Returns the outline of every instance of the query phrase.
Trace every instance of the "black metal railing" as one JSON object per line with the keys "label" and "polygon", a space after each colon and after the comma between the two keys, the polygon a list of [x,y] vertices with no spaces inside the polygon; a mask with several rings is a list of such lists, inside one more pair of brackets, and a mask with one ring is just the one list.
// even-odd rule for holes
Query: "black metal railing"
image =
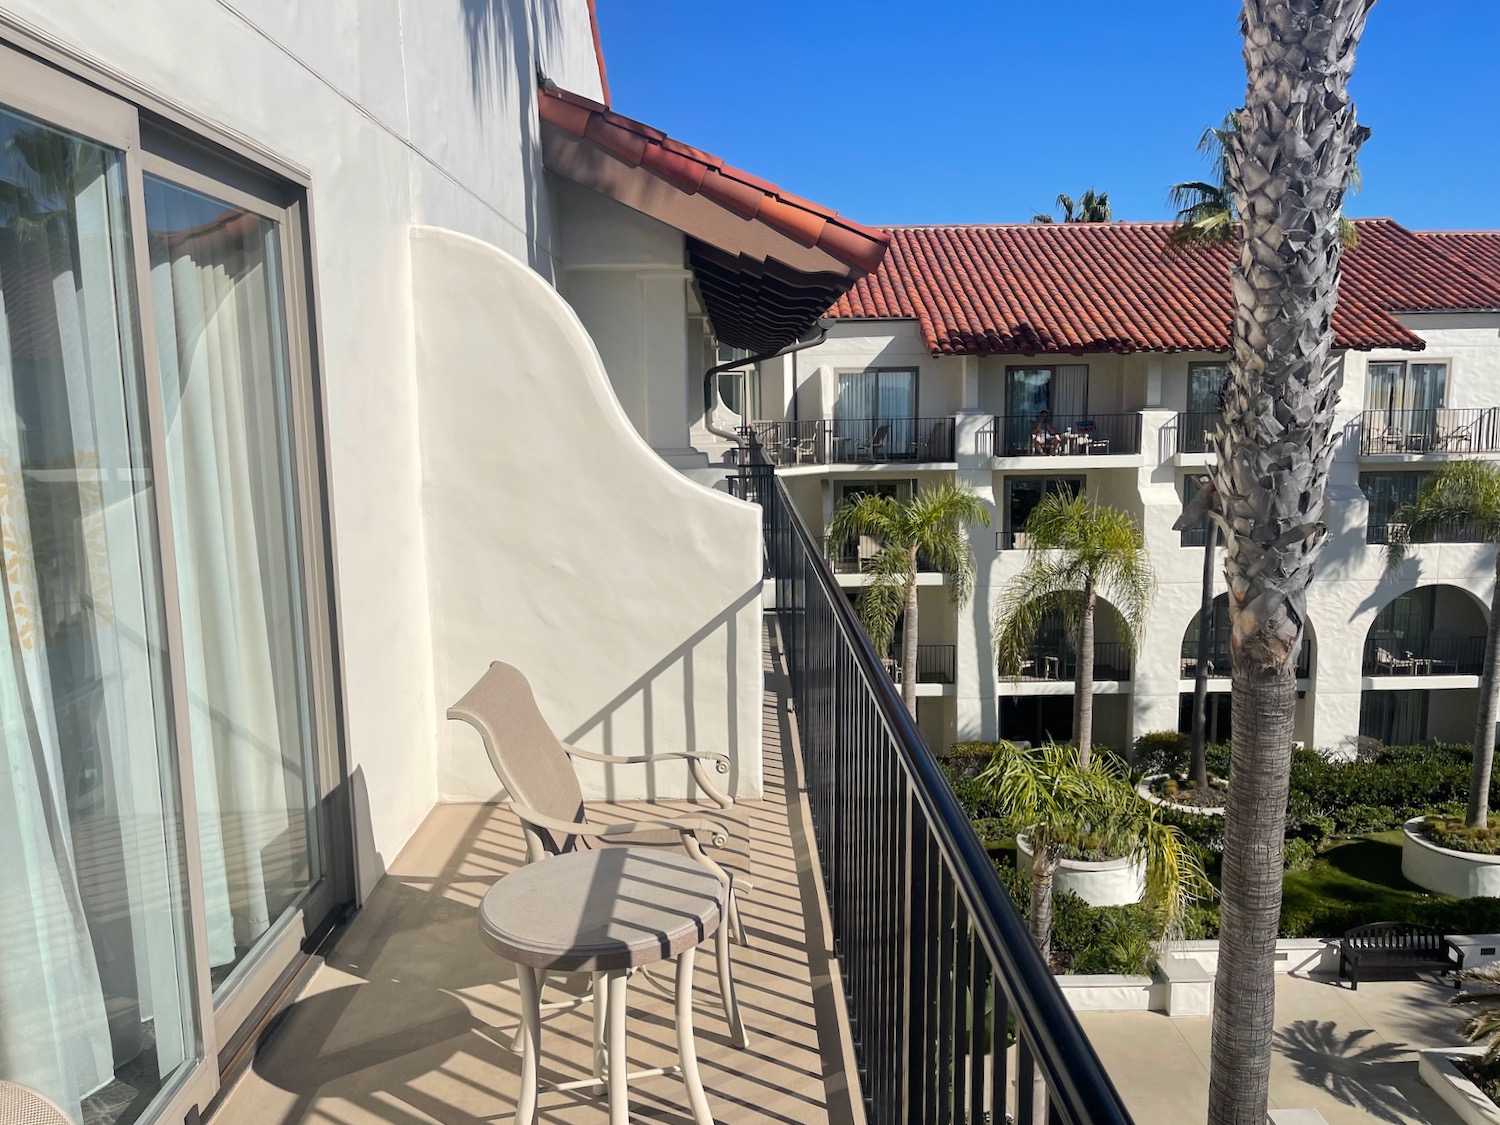
{"label": "black metal railing", "polygon": [[1189,412],[1179,413],[1176,418],[1177,444],[1177,453],[1208,453],[1214,451],[1212,443],[1221,415],[1217,412]]}
{"label": "black metal railing", "polygon": [[[831,547],[828,536],[817,536],[816,540],[819,550],[835,573],[859,573],[870,568],[881,545],[867,537],[845,542],[841,547]],[[917,568],[920,573],[936,573],[938,569],[926,552],[918,551]]]}
{"label": "black metal railing", "polygon": [[1135,454],[1141,453],[1142,417],[1140,413],[1121,414],[1053,414],[1048,425],[1043,426],[1037,415],[997,416],[994,423],[994,456],[1001,457]]}
{"label": "black metal railing", "polygon": [[[989,857],[817,547],[771,467],[759,464],[737,479],[736,491],[762,501],[767,562],[800,738],[806,787],[868,1116],[872,1123],[941,1122],[1000,1125],[1008,1113],[1030,1125],[1040,1097],[1050,1101],[1048,1121],[1079,1125],[1126,1125],[1131,1119],[1005,890]],[[1015,1041],[1014,1098],[1008,1047]]]}
{"label": "black metal railing", "polygon": [[1482,675],[1486,636],[1454,636],[1434,635],[1426,638],[1371,638],[1365,642],[1362,674],[1368,676],[1393,675]]}
{"label": "black metal railing", "polygon": [[932,418],[824,419],[801,421],[752,421],[746,428],[762,445],[766,459],[776,465],[952,462],[954,458],[955,417]]}
{"label": "black metal railing", "polygon": [[1500,407],[1485,408],[1394,410],[1369,410],[1362,413],[1360,424],[1360,450],[1362,454],[1466,454],[1480,452],[1500,452]]}
{"label": "black metal railing", "polygon": [[[1007,677],[1028,680],[1072,681],[1076,677],[1077,657],[1064,641],[1053,643],[1038,643],[1027,650],[1018,675]],[[1093,677],[1095,681],[1129,681],[1131,677],[1131,653],[1128,645],[1119,641],[1096,641],[1094,645],[1094,668]]]}
{"label": "black metal railing", "polygon": [[[1222,642],[1211,646],[1207,658],[1210,678],[1229,678],[1231,670],[1227,636]],[[1195,639],[1182,644],[1180,659],[1180,679],[1192,679],[1196,675],[1197,643]],[[1295,674],[1298,679],[1309,679],[1311,670],[1312,642],[1305,636],[1295,666]]]}
{"label": "black metal railing", "polygon": [[1366,531],[1366,543],[1374,545],[1383,545],[1388,543],[1394,535],[1407,542],[1420,544],[1427,543],[1459,543],[1484,542],[1487,538],[1479,525],[1467,522],[1447,524],[1431,529],[1414,538],[1409,532],[1409,525],[1399,518],[1399,510],[1381,510],[1384,506],[1371,502]]}
{"label": "black metal railing", "polygon": [[[956,646],[949,644],[917,644],[916,678],[918,683],[955,684],[956,660]],[[893,648],[892,679],[899,684],[903,678],[902,653],[899,642]]]}

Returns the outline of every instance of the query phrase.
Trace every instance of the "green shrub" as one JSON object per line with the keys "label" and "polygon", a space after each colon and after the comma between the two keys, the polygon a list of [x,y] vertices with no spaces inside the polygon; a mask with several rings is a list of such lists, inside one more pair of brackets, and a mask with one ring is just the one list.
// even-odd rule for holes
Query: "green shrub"
{"label": "green shrub", "polygon": [[1134,770],[1142,774],[1175,773],[1186,769],[1189,761],[1191,741],[1188,735],[1173,729],[1142,734],[1134,743],[1132,758]]}
{"label": "green shrub", "polygon": [[1470,748],[1466,745],[1385,747],[1377,756],[1350,761],[1333,761],[1311,750],[1294,750],[1288,816],[1288,834],[1301,835],[1312,817],[1327,817],[1338,834],[1356,834],[1397,828],[1411,817],[1449,808],[1466,800],[1471,760]]}
{"label": "green shrub", "polygon": [[1315,847],[1304,838],[1294,837],[1287,840],[1284,847],[1283,867],[1287,871],[1303,871],[1310,867],[1317,855]]}
{"label": "green shrub", "polygon": [[1422,834],[1438,846],[1457,851],[1488,855],[1500,854],[1500,813],[1489,816],[1488,827],[1468,828],[1464,817],[1428,816],[1422,827]]}
{"label": "green shrub", "polygon": [[[1084,974],[1146,974],[1155,963],[1157,946],[1162,938],[1159,919],[1155,912],[1139,905],[1115,907],[1093,907],[1071,893],[1063,893],[1054,897],[1053,966],[1057,971]],[[1029,879],[1013,866],[1003,865],[998,868],[1002,883],[1024,919],[1029,909],[1031,888]]]}

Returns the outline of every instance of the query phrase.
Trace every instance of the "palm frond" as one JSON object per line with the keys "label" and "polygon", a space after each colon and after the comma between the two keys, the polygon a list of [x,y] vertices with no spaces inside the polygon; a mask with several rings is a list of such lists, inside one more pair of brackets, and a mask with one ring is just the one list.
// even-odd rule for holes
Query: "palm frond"
{"label": "palm frond", "polygon": [[1463,459],[1448,462],[1437,469],[1423,482],[1415,498],[1392,515],[1391,522],[1405,525],[1405,533],[1390,535],[1385,554],[1386,568],[1393,569],[1401,564],[1411,543],[1421,542],[1448,528],[1458,525],[1472,525],[1487,542],[1500,542],[1500,468],[1492,462]]}
{"label": "palm frond", "polygon": [[1074,631],[1070,623],[1075,622],[1082,607],[1082,590],[1056,556],[1035,554],[1005,590],[996,605],[993,628],[994,650],[997,666],[1003,675],[1018,676],[1027,652],[1031,647],[1045,622],[1052,616],[1063,618],[1070,636]]}
{"label": "palm frond", "polygon": [[886,544],[897,543],[900,537],[900,505],[893,497],[876,494],[861,494],[841,504],[834,512],[828,531],[830,548],[842,547],[864,535],[872,536]]}
{"label": "palm frond", "polygon": [[911,565],[910,549],[895,544],[881,548],[868,570],[870,578],[857,600],[856,610],[878,654],[885,655],[890,648],[896,624],[904,612],[908,591],[915,578]]}

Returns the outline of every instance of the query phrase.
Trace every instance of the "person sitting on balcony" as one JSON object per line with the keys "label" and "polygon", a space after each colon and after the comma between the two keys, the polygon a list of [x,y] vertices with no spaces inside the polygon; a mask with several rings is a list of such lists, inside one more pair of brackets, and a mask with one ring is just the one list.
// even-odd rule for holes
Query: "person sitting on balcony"
{"label": "person sitting on balcony", "polygon": [[1042,410],[1030,431],[1031,449],[1034,454],[1054,454],[1058,452],[1061,442],[1061,436],[1052,423],[1050,411]]}

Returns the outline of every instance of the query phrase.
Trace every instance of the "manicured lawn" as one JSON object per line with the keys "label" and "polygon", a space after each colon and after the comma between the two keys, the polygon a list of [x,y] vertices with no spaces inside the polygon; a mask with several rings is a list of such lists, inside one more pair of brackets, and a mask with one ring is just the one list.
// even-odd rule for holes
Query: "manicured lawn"
{"label": "manicured lawn", "polygon": [[1331,847],[1314,861],[1307,870],[1287,873],[1284,883],[1284,912],[1317,913],[1331,902],[1344,905],[1368,907],[1372,917],[1397,917],[1400,907],[1408,907],[1430,896],[1401,875],[1401,830],[1361,835],[1346,839]]}

